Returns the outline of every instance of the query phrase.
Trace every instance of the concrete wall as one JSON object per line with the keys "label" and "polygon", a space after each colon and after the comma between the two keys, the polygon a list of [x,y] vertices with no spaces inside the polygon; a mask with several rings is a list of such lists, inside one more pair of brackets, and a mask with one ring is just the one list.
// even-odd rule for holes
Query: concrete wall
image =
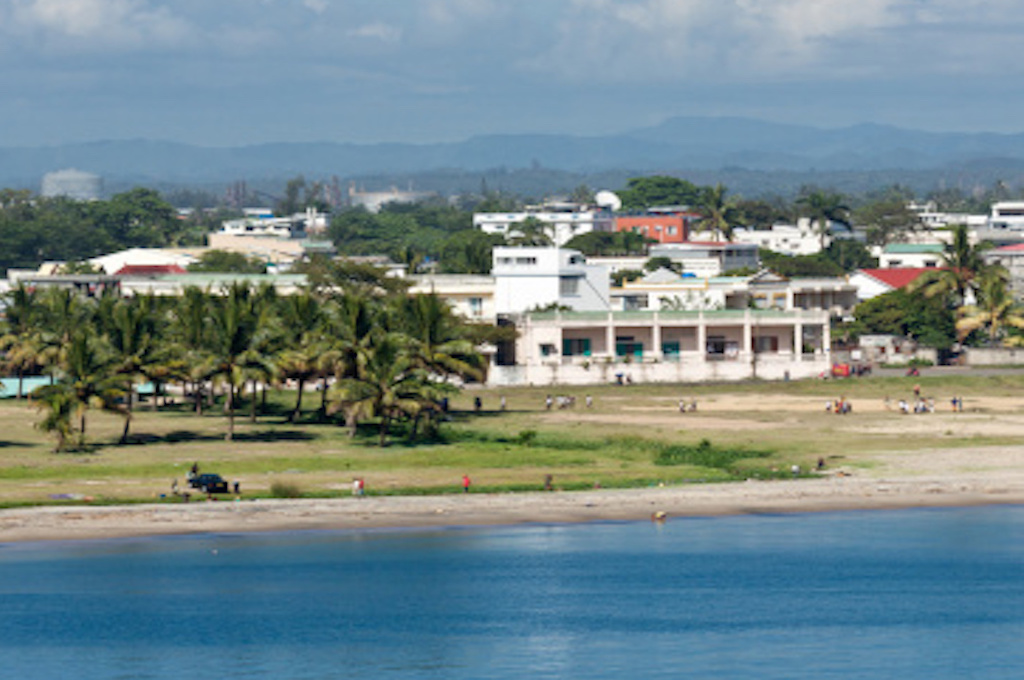
{"label": "concrete wall", "polygon": [[965,363],[970,366],[1024,365],[1024,349],[1018,348],[971,348],[965,351],[966,360]]}

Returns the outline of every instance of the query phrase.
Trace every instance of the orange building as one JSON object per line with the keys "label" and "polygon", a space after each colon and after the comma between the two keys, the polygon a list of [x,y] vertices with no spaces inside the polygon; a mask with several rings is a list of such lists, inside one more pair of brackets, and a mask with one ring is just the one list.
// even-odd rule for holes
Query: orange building
{"label": "orange building", "polygon": [[680,243],[688,241],[691,224],[700,219],[700,214],[681,212],[679,213],[668,213],[625,215],[616,216],[615,230],[620,232],[627,231],[633,231],[661,243]]}

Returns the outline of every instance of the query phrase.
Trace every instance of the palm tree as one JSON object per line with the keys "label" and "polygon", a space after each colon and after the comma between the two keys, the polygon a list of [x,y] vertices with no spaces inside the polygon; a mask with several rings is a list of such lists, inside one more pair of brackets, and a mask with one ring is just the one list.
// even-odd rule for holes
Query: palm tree
{"label": "palm tree", "polygon": [[464,333],[462,324],[454,317],[449,306],[435,294],[426,294],[405,297],[398,300],[395,306],[395,330],[404,333],[411,341],[410,350],[418,366],[444,380],[455,377],[463,381],[470,380],[483,381],[487,370],[485,360]]}
{"label": "palm tree", "polygon": [[46,386],[37,389],[34,393],[37,408],[45,413],[43,420],[37,423],[36,427],[46,433],[56,433],[57,442],[54,450],[57,454],[68,449],[74,435],[74,429],[72,423],[75,407],[74,395],[69,386],[61,384]]}
{"label": "palm tree", "polygon": [[308,291],[282,298],[279,310],[282,351],[278,354],[276,362],[279,378],[297,381],[298,392],[295,405],[288,418],[288,422],[295,422],[301,414],[302,401],[306,383],[323,375],[323,365],[319,359],[328,349],[328,345],[323,335],[323,312],[319,300]]}
{"label": "palm tree", "polygon": [[1002,339],[1006,328],[1024,328],[1024,312],[1014,299],[1009,289],[1009,274],[1003,267],[993,267],[986,270],[978,280],[978,304],[961,307],[958,311],[956,326],[961,343],[973,330],[986,329],[990,345],[995,345]]}
{"label": "palm tree", "polygon": [[211,301],[211,326],[210,347],[213,360],[212,377],[223,379],[227,385],[227,410],[229,418],[229,427],[225,438],[232,441],[234,434],[234,421],[237,395],[253,369],[265,367],[267,361],[255,348],[263,329],[254,293],[247,284],[235,283],[230,285],[223,296]]}
{"label": "palm tree", "polygon": [[817,189],[803,195],[795,201],[801,208],[803,215],[809,218],[818,231],[822,250],[826,247],[825,241],[830,234],[830,222],[849,226],[849,219],[850,209],[842,195],[836,192]]}
{"label": "palm tree", "polygon": [[511,225],[509,234],[508,243],[515,246],[550,246],[554,244],[554,226],[535,217],[530,216],[519,222]]}
{"label": "palm tree", "polygon": [[208,345],[211,328],[209,311],[210,307],[210,295],[196,287],[186,287],[171,309],[171,330],[172,342],[170,346],[171,361],[182,362],[186,368],[184,377],[192,390],[194,396],[196,413],[202,416],[203,396],[203,388],[206,382],[212,378],[214,368]]}
{"label": "palm tree", "polygon": [[5,371],[15,373],[18,377],[17,400],[23,399],[23,379],[26,373],[41,369],[40,353],[43,349],[38,324],[38,297],[35,290],[20,284],[5,294],[5,317],[4,332],[0,339],[0,349],[3,353],[3,364]]}
{"label": "palm tree", "polygon": [[698,210],[703,217],[703,221],[709,230],[715,234],[716,239],[724,238],[731,243],[733,239],[733,229],[741,220],[741,214],[732,201],[726,199],[727,189],[720,183],[713,187],[706,187],[701,193]]}
{"label": "palm tree", "polygon": [[110,312],[109,323],[106,335],[113,353],[113,371],[122,378],[126,396],[126,410],[129,415],[125,420],[125,425],[120,444],[127,443],[134,399],[134,384],[143,374],[143,367],[152,362],[155,345],[155,298],[147,297],[119,300]]}
{"label": "palm tree", "polygon": [[341,379],[333,389],[335,403],[346,415],[346,420],[354,431],[360,420],[380,418],[379,442],[382,447],[386,444],[391,423],[398,418],[417,416],[421,411],[435,406],[440,387],[431,381],[427,373],[416,366],[416,361],[410,354],[408,340],[399,334],[380,332],[372,344],[359,352],[358,368],[354,376]]}
{"label": "palm tree", "polygon": [[991,267],[984,262],[983,253],[992,246],[987,243],[971,245],[968,227],[962,224],[953,226],[951,241],[944,246],[943,261],[942,268],[925,274],[918,278],[910,287],[911,292],[919,291],[928,297],[950,294],[955,295],[954,307],[962,306],[975,291],[981,279]]}

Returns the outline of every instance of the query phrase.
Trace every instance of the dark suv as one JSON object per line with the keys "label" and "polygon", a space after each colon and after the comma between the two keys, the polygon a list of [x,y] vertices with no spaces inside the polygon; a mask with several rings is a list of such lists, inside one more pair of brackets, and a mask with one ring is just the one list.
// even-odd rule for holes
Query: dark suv
{"label": "dark suv", "polygon": [[228,482],[219,475],[210,473],[204,473],[192,478],[189,482],[190,487],[196,488],[205,493],[229,493]]}

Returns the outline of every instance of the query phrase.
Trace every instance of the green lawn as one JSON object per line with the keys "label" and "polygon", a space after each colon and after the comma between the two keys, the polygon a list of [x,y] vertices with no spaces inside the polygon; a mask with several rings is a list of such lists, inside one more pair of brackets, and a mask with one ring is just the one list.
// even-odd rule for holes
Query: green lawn
{"label": "green lawn", "polygon": [[[52,440],[33,427],[41,415],[30,405],[9,400],[0,403],[0,505],[54,502],[53,496],[90,497],[96,502],[138,502],[169,494],[174,479],[182,486],[191,463],[240,483],[245,497],[270,495],[274,483],[290,485],[311,496],[348,495],[353,477],[365,477],[369,494],[458,492],[462,474],[470,474],[478,491],[541,489],[546,475],[552,475],[556,487],[565,489],[727,480],[787,475],[793,463],[809,470],[820,456],[835,464],[869,472],[899,452],[1015,444],[1020,438],[1010,431],[986,433],[983,420],[1024,418],[1024,375],[931,377],[706,385],[647,385],[467,391],[452,401],[451,421],[442,426],[442,441],[413,444],[396,430],[389,446],[380,448],[374,428],[367,427],[353,440],[342,426],[314,422],[318,399],[310,394],[304,419],[293,425],[284,421],[295,394],[273,393],[267,414],[250,424],[247,407],[238,418],[236,440],[225,442],[226,418],[219,409],[199,417],[181,405],[155,413],[140,408],[132,421],[132,444],[117,446],[123,421],[114,415],[88,414],[89,450],[55,455]],[[881,409],[882,400],[907,397],[915,383],[935,399],[939,413],[923,416],[901,416]],[[842,395],[855,404],[850,416],[825,415],[824,402]],[[576,408],[547,411],[543,404],[547,393],[576,396]],[[962,394],[970,414],[949,415],[948,398]],[[681,398],[698,400],[698,413],[679,414],[677,404]],[[481,396],[484,411],[473,413],[472,399]],[[500,394],[507,398],[507,411],[497,412]],[[586,393],[594,397],[593,409],[583,407]],[[909,424],[917,428],[913,437],[906,434]]]}

